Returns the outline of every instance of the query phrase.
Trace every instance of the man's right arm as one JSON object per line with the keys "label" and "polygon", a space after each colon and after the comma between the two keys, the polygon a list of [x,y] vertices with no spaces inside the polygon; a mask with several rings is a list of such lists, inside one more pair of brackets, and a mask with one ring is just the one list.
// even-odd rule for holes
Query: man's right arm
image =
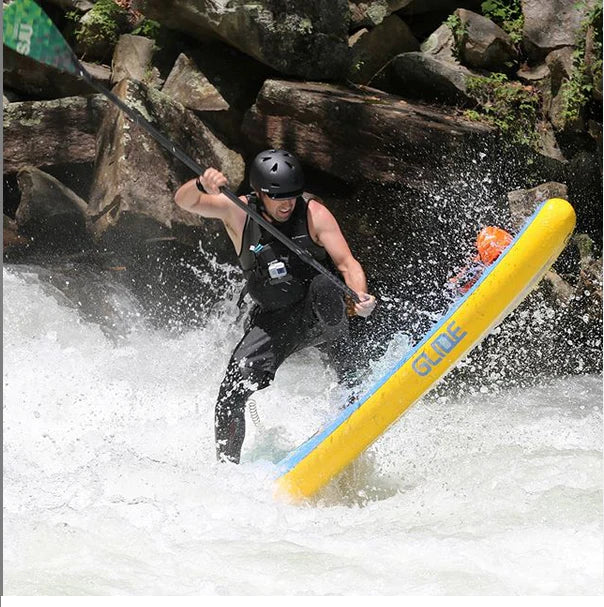
{"label": "man's right arm", "polygon": [[181,186],[175,194],[175,203],[184,210],[209,218],[215,218],[226,221],[233,206],[232,202],[224,195],[220,193],[220,187],[226,185],[227,181],[224,175],[215,169],[209,168],[204,173],[199,179],[205,192],[199,190],[196,183],[197,179],[192,179]]}

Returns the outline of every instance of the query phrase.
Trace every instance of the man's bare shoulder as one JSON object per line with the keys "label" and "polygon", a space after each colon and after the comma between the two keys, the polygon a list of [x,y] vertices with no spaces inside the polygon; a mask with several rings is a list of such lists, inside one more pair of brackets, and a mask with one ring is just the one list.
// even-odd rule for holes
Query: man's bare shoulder
{"label": "man's bare shoulder", "polygon": [[335,218],[331,212],[322,200],[314,196],[308,200],[308,213],[309,217],[315,226],[327,226],[333,223],[337,223]]}

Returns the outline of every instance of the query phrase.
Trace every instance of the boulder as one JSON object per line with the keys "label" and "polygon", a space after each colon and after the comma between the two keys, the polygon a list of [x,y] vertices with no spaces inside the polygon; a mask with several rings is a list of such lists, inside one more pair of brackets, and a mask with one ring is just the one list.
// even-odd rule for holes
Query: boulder
{"label": "boulder", "polygon": [[520,229],[525,222],[534,212],[541,203],[551,198],[557,198],[568,199],[568,191],[566,185],[554,182],[548,182],[529,189],[514,190],[508,193],[508,203],[512,228],[516,230]]}
{"label": "boulder", "polygon": [[573,67],[573,48],[569,46],[552,51],[545,57],[545,66],[548,68],[551,79],[552,93],[557,94],[564,81],[569,79],[572,73]]}
{"label": "boulder", "polygon": [[535,143],[534,149],[542,156],[546,158],[552,159],[559,163],[563,164],[567,162],[567,159],[560,147],[554,128],[550,122],[546,120],[540,120],[536,125],[536,130],[538,137]]}
{"label": "boulder", "polygon": [[105,65],[97,63],[89,63],[84,61],[80,61],[80,64],[84,67],[88,74],[89,74],[93,77],[95,81],[107,88],[111,86],[111,68]]}
{"label": "boulder", "polygon": [[545,63],[550,72],[550,88],[544,96],[544,109],[551,123],[556,131],[564,131],[570,129],[579,129],[583,127],[582,119],[570,120],[567,114],[568,104],[567,94],[565,91],[565,85],[570,79],[573,69],[573,48],[567,46],[550,52],[545,59]]}
{"label": "boulder", "polygon": [[201,111],[223,111],[229,109],[229,105],[219,92],[199,69],[193,60],[182,52],[178,57],[162,89],[163,93],[190,109]]}
{"label": "boulder", "polygon": [[543,59],[548,53],[557,48],[576,45],[578,36],[585,16],[592,7],[595,0],[585,0],[585,2],[576,2],[572,0],[522,0],[522,8],[524,17],[523,40],[523,46],[533,61]]}
{"label": "boulder", "polygon": [[32,238],[35,243],[41,243],[64,249],[71,249],[75,246],[79,246],[87,239],[86,224],[87,203],[52,176],[32,166],[27,166],[20,170],[17,177],[21,196],[21,200],[15,216],[19,234]]}
{"label": "boulder", "polygon": [[311,79],[330,79],[345,78],[350,62],[348,43],[348,27],[350,14],[348,0],[330,0],[328,11],[324,0],[307,0],[298,3],[279,0],[265,0],[251,3],[246,0],[233,0],[229,2],[216,2],[212,0],[141,0],[137,5],[147,17],[158,21],[171,29],[184,32],[201,41],[217,38],[284,74]]}
{"label": "boulder", "polygon": [[362,30],[353,36],[349,42],[352,52],[351,69],[349,73],[349,80],[356,83],[367,84],[375,74],[395,56],[408,51],[415,51],[419,49],[419,44],[406,24],[397,15],[389,15],[380,24],[370,30]]}
{"label": "boulder", "polygon": [[461,62],[469,67],[499,72],[508,72],[518,57],[517,52],[507,33],[488,18],[465,9],[458,9],[455,13],[459,18],[461,23],[462,39],[458,41],[459,45]]}
{"label": "boulder", "polygon": [[[221,222],[205,220],[176,206],[173,200],[176,191],[180,185],[193,177],[189,169],[157,143],[144,129],[133,123],[112,105],[107,111],[100,130],[94,180],[91,190],[88,212],[92,234],[108,247],[117,248],[135,240],[155,239],[175,236],[195,246],[199,239],[223,239],[222,245],[230,247],[230,242],[221,229]],[[162,93],[139,82],[123,80],[112,90],[120,99],[142,112],[143,116],[186,153],[204,169],[211,166],[220,168],[228,177],[230,186],[236,190],[244,177],[244,163],[240,155],[230,150],[216,138],[201,120],[188,110]]]}
{"label": "boulder", "polygon": [[115,84],[125,78],[141,81],[148,79],[151,73],[152,66],[151,64],[154,48],[154,41],[150,38],[128,34],[123,34],[119,38],[114,50],[112,61],[112,65],[111,84]]}
{"label": "boulder", "polygon": [[459,64],[457,57],[456,43],[455,38],[451,29],[448,25],[442,24],[422,43],[420,49],[422,53],[430,55],[439,60],[455,64]]}
{"label": "boulder", "polygon": [[100,122],[102,110],[108,106],[107,99],[99,94],[86,97],[69,97],[46,101],[26,101],[11,103],[4,110],[3,116],[4,138],[4,173],[13,173],[26,165],[41,167],[63,164],[80,164],[93,162],[96,152],[96,133]]}
{"label": "boulder", "polygon": [[464,66],[450,62],[422,52],[408,52],[397,56],[378,73],[370,83],[373,86],[390,93],[397,94],[409,99],[419,99],[431,102],[437,102],[458,105],[473,103],[473,99],[467,94],[467,78],[475,74]]}
{"label": "boulder", "polygon": [[[191,107],[201,118],[229,147],[240,148],[242,143],[241,126],[244,115],[254,103],[258,93],[267,78],[275,77],[275,72],[263,64],[236,49],[218,41],[214,41],[202,44],[198,43],[184,45],[182,51],[202,76],[195,76],[189,72],[192,78],[204,77],[220,97],[212,95],[213,99],[211,108],[199,110]],[[198,105],[197,94],[192,90],[192,96],[186,94],[191,104]],[[178,77],[178,89],[184,94],[184,78]],[[210,94],[211,90],[208,85],[204,85],[204,90]],[[173,77],[178,75],[177,65],[173,65],[176,72]],[[204,105],[211,99],[206,99]]]}
{"label": "boulder", "polygon": [[448,162],[454,163],[467,144],[487,145],[494,128],[486,125],[467,121],[450,115],[441,110],[412,104],[374,89],[351,90],[347,87],[317,83],[268,80],[262,89],[255,105],[246,116],[243,129],[255,148],[283,147],[298,155],[303,163],[349,183],[363,181],[405,184],[420,187],[431,178],[431,172],[442,172]]}
{"label": "boulder", "polygon": [[16,221],[3,214],[3,251],[5,252],[10,249],[16,247],[20,247],[31,242],[30,238],[24,236],[19,233]]}
{"label": "boulder", "polygon": [[383,22],[388,16],[413,2],[413,0],[350,0],[350,24],[353,29],[360,28],[371,28]]}

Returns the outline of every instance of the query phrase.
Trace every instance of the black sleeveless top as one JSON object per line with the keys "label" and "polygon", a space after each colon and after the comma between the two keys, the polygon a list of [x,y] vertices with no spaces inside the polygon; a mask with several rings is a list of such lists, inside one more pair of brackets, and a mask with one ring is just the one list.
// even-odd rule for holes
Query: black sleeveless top
{"label": "black sleeveless top", "polygon": [[[275,310],[289,306],[303,299],[307,293],[309,284],[318,272],[304,261],[247,215],[243,233],[239,261],[247,280],[246,291],[261,308],[267,310]],[[305,193],[297,198],[292,213],[286,222],[274,222],[272,225],[318,261],[323,262],[329,258],[324,248],[315,244],[309,233],[307,218],[309,200],[313,197]],[[288,272],[283,278],[274,279],[269,266],[276,263],[281,269],[281,273]],[[260,202],[254,194],[248,196],[248,205],[260,212]]]}

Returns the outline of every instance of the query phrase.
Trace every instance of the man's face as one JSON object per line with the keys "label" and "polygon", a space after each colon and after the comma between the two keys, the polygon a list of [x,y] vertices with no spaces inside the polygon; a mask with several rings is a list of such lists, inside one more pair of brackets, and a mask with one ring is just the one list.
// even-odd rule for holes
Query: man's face
{"label": "man's face", "polygon": [[279,200],[274,200],[264,193],[261,193],[261,198],[265,209],[268,215],[276,221],[279,222],[284,222],[288,220],[292,213],[296,202],[296,198],[291,198]]}

